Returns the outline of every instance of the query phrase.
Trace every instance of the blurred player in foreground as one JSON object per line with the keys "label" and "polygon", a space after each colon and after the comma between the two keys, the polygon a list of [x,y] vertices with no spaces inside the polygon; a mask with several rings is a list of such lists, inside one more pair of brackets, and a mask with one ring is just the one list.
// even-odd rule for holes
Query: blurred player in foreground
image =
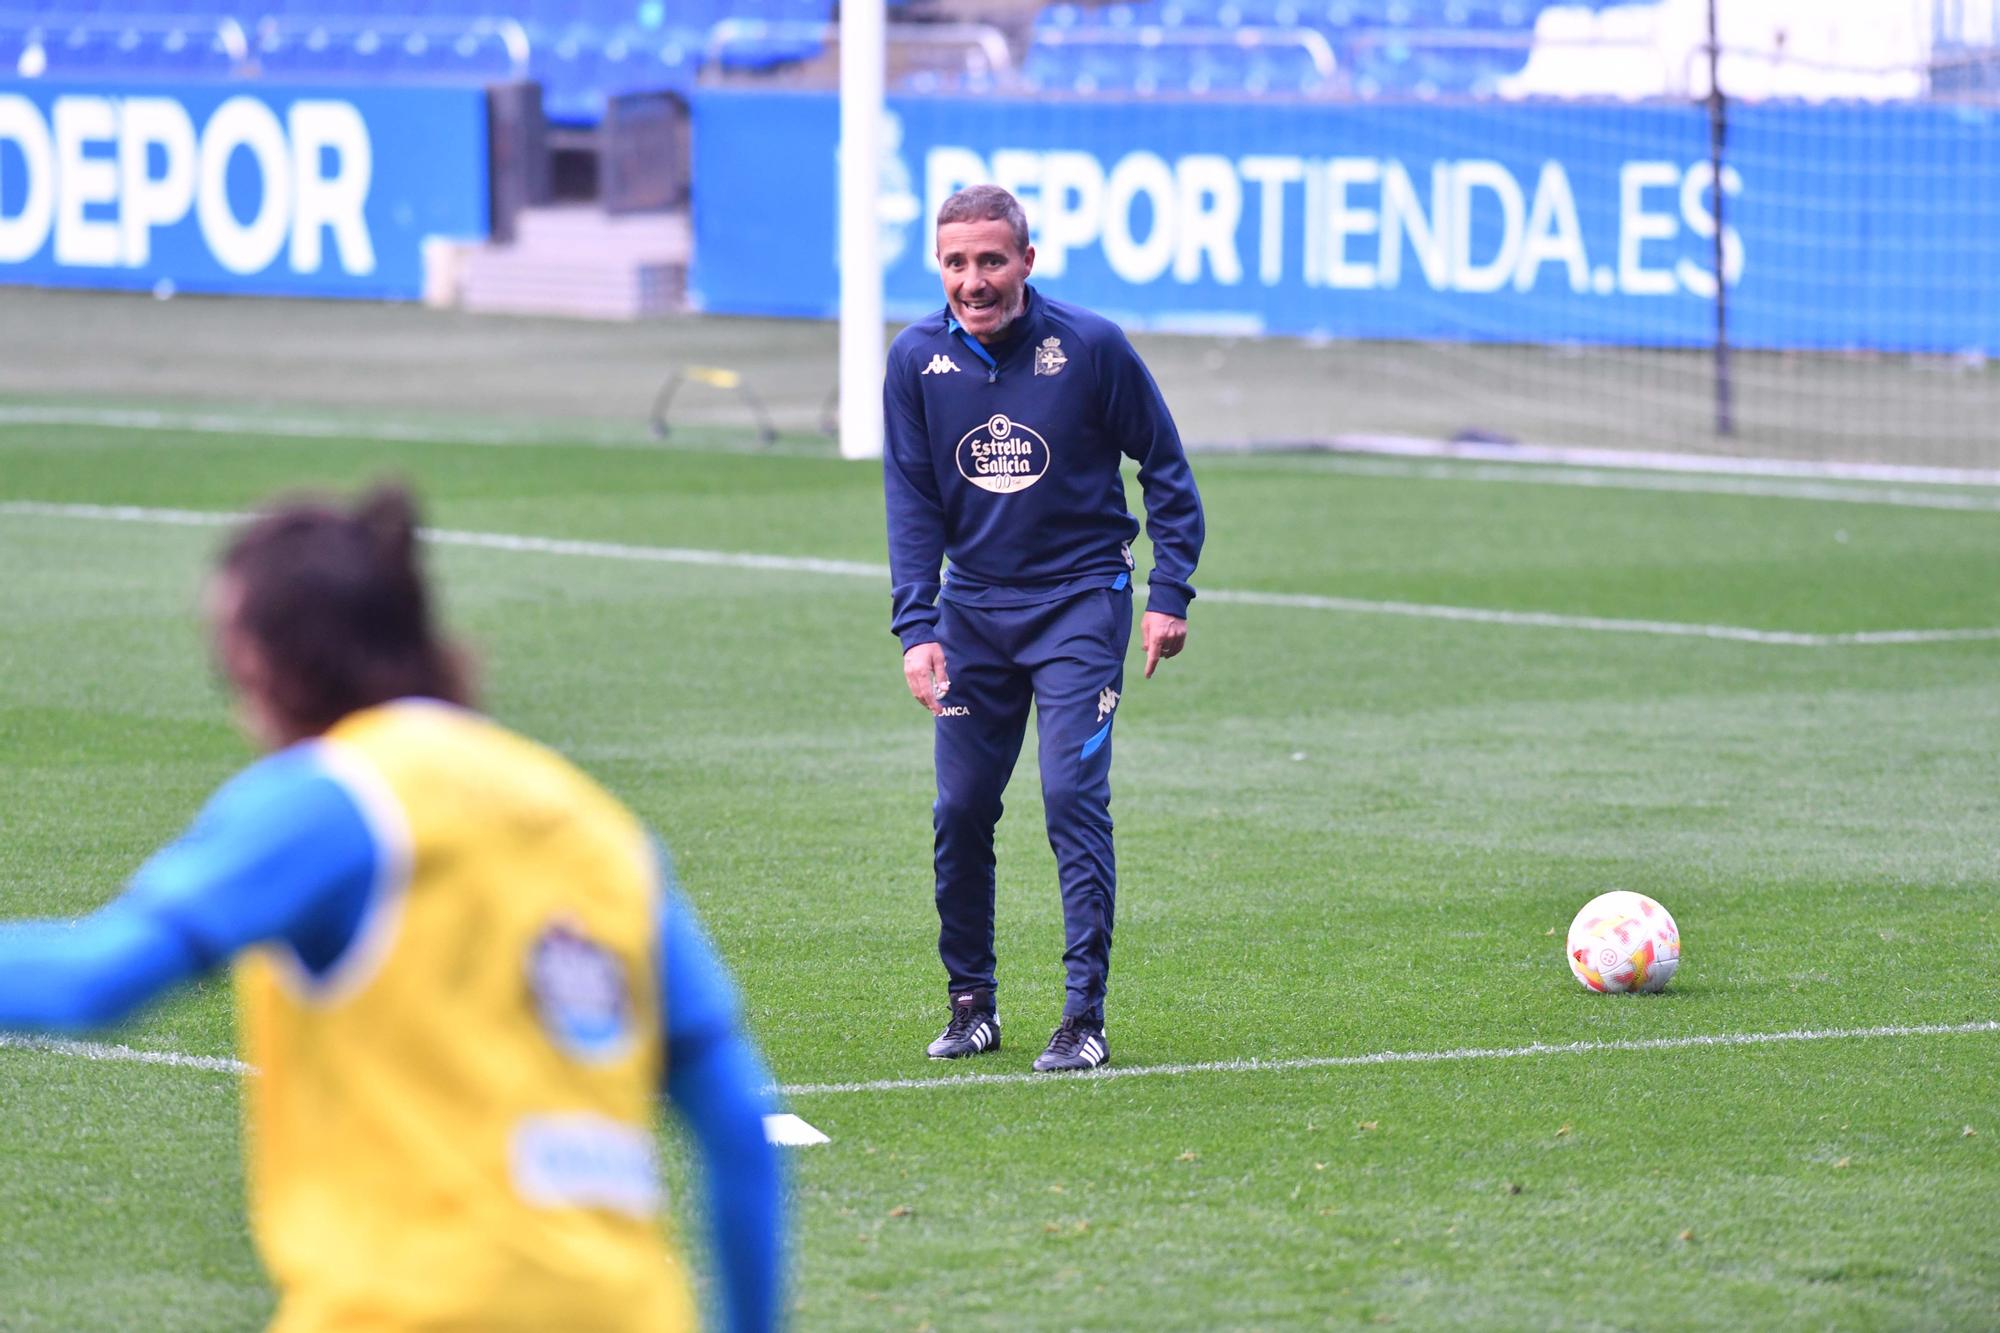
{"label": "blurred player in foreground", "polygon": [[274,1329],[660,1330],[694,1326],[691,1285],[663,1235],[654,1128],[660,1089],[670,1097],[704,1158],[710,1221],[730,1328],[772,1328],[782,1299],[782,1179],[762,1126],[768,1076],[740,1027],[732,984],[672,881],[663,853],[632,814],[561,758],[470,711],[460,662],[433,630],[409,497],[384,488],[350,511],[295,503],[258,518],[230,543],[208,592],[216,654],[248,732],[269,754],[221,787],[185,835],[146,862],[122,896],[82,922],[0,926],[0,1029],[81,1030],[113,1023],[168,988],[233,957],[245,1056],[260,1072],[245,1082],[251,1228],[281,1296]]}

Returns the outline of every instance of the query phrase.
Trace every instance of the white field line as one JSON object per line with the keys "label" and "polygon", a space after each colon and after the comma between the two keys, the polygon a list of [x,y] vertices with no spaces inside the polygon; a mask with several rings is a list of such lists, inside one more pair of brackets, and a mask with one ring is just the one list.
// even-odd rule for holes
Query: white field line
{"label": "white field line", "polygon": [[1420,437],[1357,434],[1335,437],[1331,446],[1340,451],[1398,456],[1668,472],[1913,484],[2000,487],[2000,469],[1972,469],[1875,463],[1757,458],[1532,444],[1459,443]]}
{"label": "white field line", "polygon": [[133,506],[53,503],[30,501],[0,501],[0,515],[54,518],[176,526],[207,527],[225,527],[247,520],[248,514],[223,511],[201,511]]}
{"label": "white field line", "polygon": [[841,1083],[791,1084],[779,1089],[787,1097],[960,1088],[1001,1085],[1221,1073],[1284,1072],[1386,1065],[1467,1062],[1564,1055],[1740,1047],[1825,1041],[1967,1035],[2000,1032],[2000,1020],[1959,1024],[1899,1025],[1844,1029],[1817,1029],[1551,1044],[1535,1043],[1517,1047],[1467,1048],[1437,1051],[1389,1051],[1355,1055],[1263,1060],[1253,1059],[1132,1066],[1110,1066],[1064,1075],[1025,1072],[896,1079]]}
{"label": "white field line", "polygon": [[1859,646],[1990,640],[2000,639],[2000,626],[1945,630],[1889,630],[1831,634],[1765,630],[1735,626],[1581,616],[1279,593],[1203,590],[1198,597],[1206,602],[1329,611],[1340,613],[1382,615],[1554,629],[1699,638],[1781,646],[1814,647]]}
{"label": "white field line", "polygon": [[[1289,1072],[1388,1065],[1477,1062],[1549,1056],[1762,1046],[1842,1040],[1889,1039],[2000,1033],[2000,1020],[1953,1024],[1891,1025],[1873,1027],[1714,1034],[1646,1039],[1620,1039],[1559,1044],[1533,1043],[1519,1046],[1371,1052],[1355,1055],[1116,1066],[1061,1076],[1024,1072],[780,1085],[775,1091],[786,1097],[910,1091],[1206,1074]],[[0,1047],[95,1061],[157,1065],[239,1075],[255,1074],[255,1068],[234,1059],[142,1050],[126,1046],[0,1033]]]}
{"label": "white field line", "polygon": [[[2000,640],[2000,626],[1934,630],[1908,629],[1827,634],[1696,623],[1612,618],[1211,588],[1200,593],[1201,600],[1211,603],[1401,617],[1546,629],[1707,639],[1776,646],[1812,648],[1903,645]],[[811,557],[651,546],[511,534],[425,529],[424,539],[437,544],[524,553],[887,580],[888,568],[878,564]],[[234,513],[0,500],[0,515],[210,527],[232,524],[247,516]]]}
{"label": "white field line", "polygon": [[527,553],[645,562],[696,565],[865,578],[886,581],[890,575],[887,565],[809,557],[730,552],[688,548],[658,547],[492,533],[426,529],[423,537],[437,544]]}
{"label": "white field line", "polygon": [[[666,547],[427,528],[421,533],[429,543],[522,553],[814,574],[887,580],[887,565],[819,558]],[[0,502],[0,516],[40,517],[201,527],[225,527],[245,521],[252,516],[243,513],[19,501]]]}
{"label": "white field line", "polygon": [[[1905,485],[2000,487],[2000,470],[1745,458],[1539,445],[1460,444],[1418,437],[1350,435],[1331,440],[1332,453],[1298,452],[1290,457],[1323,459],[1329,470],[1366,471],[1365,460],[1339,454],[1504,464],[1508,467],[1384,467],[1380,474],[1420,479],[1565,485],[1648,491],[1691,491],[1810,501],[1978,511],[2000,510],[2000,499],[1946,492],[1866,489],[1823,483],[1872,482]],[[515,430],[484,426],[191,410],[0,404],[0,426],[49,425],[307,439],[363,438],[374,442],[495,446],[557,444],[617,448],[657,448],[659,443],[607,422],[537,426]],[[1212,456],[1276,456],[1233,445],[1194,448]],[[801,452],[780,444],[759,451],[768,455]],[[1678,482],[1644,473],[1682,473]],[[1766,479],[1730,483],[1729,477]]]}
{"label": "white field line", "polygon": [[1643,472],[1520,463],[1492,464],[1358,456],[1328,453],[1288,453],[1257,456],[1272,471],[1347,475],[1446,482],[1556,486],[1606,490],[1717,495],[1982,513],[2000,512],[2000,494],[1871,486],[1842,482]]}
{"label": "white field line", "polygon": [[8,1049],[30,1051],[100,1062],[158,1065],[212,1072],[246,1075],[255,1072],[251,1066],[232,1058],[189,1055],[175,1052],[143,1050],[123,1045],[64,1039],[39,1037],[0,1032],[0,1050]]}
{"label": "white field line", "polygon": [[[232,1058],[196,1056],[172,1052],[142,1050],[128,1046],[62,1039],[40,1038],[0,1032],[0,1050],[11,1049],[51,1054],[90,1061],[173,1067],[244,1076],[257,1073],[254,1067]],[[811,1124],[792,1113],[775,1113],[764,1116],[764,1129],[769,1142],[782,1146],[802,1147],[828,1143],[831,1139]]]}
{"label": "white field line", "polygon": [[293,439],[358,439],[384,443],[455,444],[489,446],[586,444],[601,447],[659,447],[657,442],[643,439],[635,428],[622,431],[605,423],[512,430],[453,423],[434,424],[382,419],[262,415],[229,412],[0,404],[0,426],[50,425],[225,435],[261,435]]}

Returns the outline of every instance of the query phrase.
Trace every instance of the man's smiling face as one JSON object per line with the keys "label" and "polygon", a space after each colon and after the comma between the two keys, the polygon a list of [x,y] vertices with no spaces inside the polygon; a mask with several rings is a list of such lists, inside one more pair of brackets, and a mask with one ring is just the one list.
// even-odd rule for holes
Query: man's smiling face
{"label": "man's smiling face", "polygon": [[950,313],[967,332],[983,344],[997,341],[1025,307],[1025,284],[1033,266],[1034,248],[1018,246],[1011,226],[1003,220],[944,223],[937,228],[937,255]]}

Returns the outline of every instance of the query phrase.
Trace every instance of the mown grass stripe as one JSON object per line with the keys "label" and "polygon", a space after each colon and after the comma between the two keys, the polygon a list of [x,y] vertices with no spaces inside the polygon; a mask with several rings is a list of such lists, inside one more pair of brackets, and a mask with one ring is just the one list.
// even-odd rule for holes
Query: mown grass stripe
{"label": "mown grass stripe", "polygon": [[[1403,617],[1565,631],[1694,638],[1772,646],[1812,648],[1909,645],[2000,640],[2000,627],[1901,629],[1839,633],[1773,630],[1739,626],[1578,615],[1243,590],[1205,589],[1200,595],[1204,603]],[[441,545],[521,553],[887,580],[886,565],[815,557],[653,546],[515,534],[432,529],[424,529],[425,540]],[[0,501],[0,515],[191,526],[224,526],[244,519],[244,514],[129,506]]]}
{"label": "mown grass stripe", "polygon": [[[1919,493],[1843,492],[1812,487],[1813,482],[1855,482],[1921,486],[2000,487],[2000,470],[1832,460],[1749,457],[1700,453],[1533,444],[1478,444],[1409,436],[1350,434],[1323,439],[1262,441],[1255,445],[1190,443],[1191,450],[1209,455],[1352,456],[1500,465],[1550,473],[1541,480],[1564,484],[1616,484],[1605,479],[1622,473],[1634,489],[1649,489],[1646,473],[1702,478],[1746,478],[1809,483],[1795,491],[1773,490],[1746,492],[1807,500],[1849,500],[1896,505],[1928,503]],[[424,422],[372,417],[319,417],[292,412],[268,415],[244,411],[0,403],[0,426],[47,426],[323,440],[359,439],[379,443],[502,446],[562,444],[622,448],[657,448],[659,443],[632,427],[600,422],[566,422],[559,436],[548,426],[509,428],[466,422]],[[1512,480],[1469,468],[1456,479]],[[1410,472],[1401,475],[1443,478],[1444,474]],[[1975,501],[1965,507],[1986,508],[1991,503]],[[1593,470],[1598,480],[1577,480]]]}

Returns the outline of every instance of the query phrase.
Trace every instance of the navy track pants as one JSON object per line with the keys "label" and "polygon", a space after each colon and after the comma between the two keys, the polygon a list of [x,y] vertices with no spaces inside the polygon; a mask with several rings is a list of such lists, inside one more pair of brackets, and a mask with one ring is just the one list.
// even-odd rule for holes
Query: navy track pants
{"label": "navy track pants", "polygon": [[972,608],[940,600],[939,636],[951,684],[935,727],[937,799],[934,807],[936,902],[940,922],[939,951],[953,992],[995,986],[994,905],[995,881],[994,832],[1002,813],[1002,796],[1020,752],[1031,701],[1035,705],[1046,828],[1057,863],[1065,924],[1066,1016],[1102,1016],[1114,919],[1115,869],[1110,801],[1111,734],[1131,631],[1133,595],[1128,586],[1087,591],[1062,600],[1024,607]]}

